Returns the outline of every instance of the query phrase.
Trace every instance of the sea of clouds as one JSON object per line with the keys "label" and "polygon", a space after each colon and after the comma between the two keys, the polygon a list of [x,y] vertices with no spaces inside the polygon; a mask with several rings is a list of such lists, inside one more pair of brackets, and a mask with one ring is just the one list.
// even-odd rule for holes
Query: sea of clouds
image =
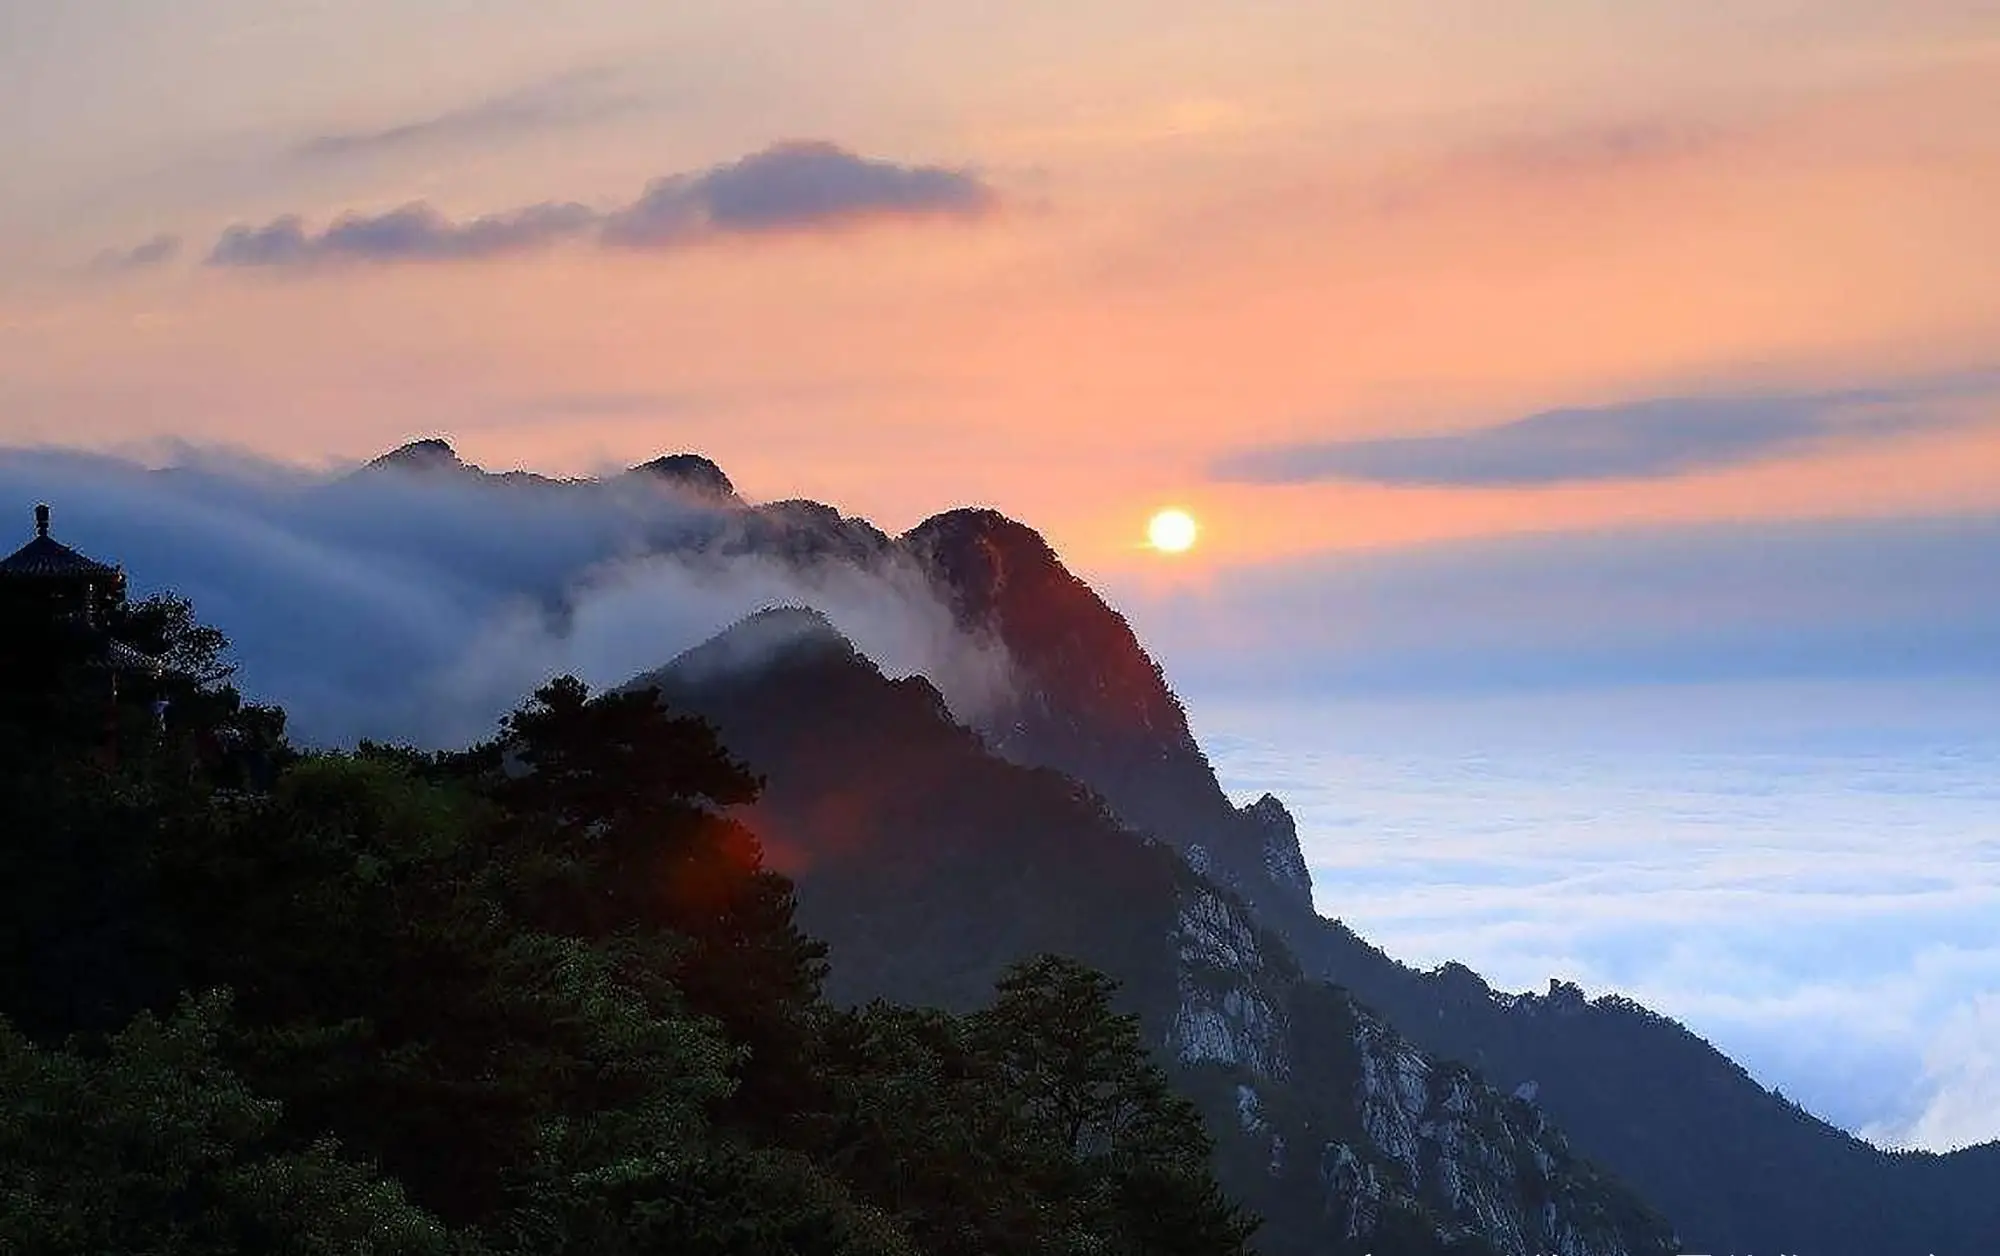
{"label": "sea of clouds", "polygon": [[2000,1137],[2000,722],[2000,519],[1943,517],[1668,529],[1487,541],[1227,572],[1195,589],[1131,592],[1127,609],[1179,682],[1202,742],[1234,797],[1276,792],[1296,810],[1319,907],[1407,963],[1464,962],[1505,990],[1540,990],[1551,977],[1630,996],[1685,1023],[1807,1109],[1884,1145],[1946,1149]]}
{"label": "sea of clouds", "polygon": [[510,484],[490,477],[385,470],[312,472],[204,451],[183,451],[167,471],[122,458],[43,450],[0,451],[0,503],[17,502],[25,542],[34,502],[52,502],[56,538],[127,569],[134,597],[167,590],[192,599],[201,617],[229,633],[245,694],[288,708],[295,737],[308,744],[343,745],[365,738],[443,747],[491,736],[500,717],[546,679],[569,672],[602,689],[651,671],[755,611],[802,604],[819,610],[887,673],[930,675],[962,718],[971,718],[1007,684],[1004,652],[965,635],[916,565],[894,551],[868,563],[792,561],[712,542],[736,524],[735,508],[694,498],[648,477],[616,477],[589,487]]}
{"label": "sea of clouds", "polygon": [[2000,1133],[2000,741],[1895,751],[1591,749],[1373,749],[1276,713],[1237,711],[1212,724],[1204,739],[1227,789],[1241,801],[1275,790],[1295,809],[1319,907],[1403,961],[1426,967],[1457,959],[1505,990],[1539,990],[1552,976],[1577,983],[1593,994],[1619,992],[1675,1017],[1807,1109],[1882,1144],[1945,1150],[2000,1137]]}

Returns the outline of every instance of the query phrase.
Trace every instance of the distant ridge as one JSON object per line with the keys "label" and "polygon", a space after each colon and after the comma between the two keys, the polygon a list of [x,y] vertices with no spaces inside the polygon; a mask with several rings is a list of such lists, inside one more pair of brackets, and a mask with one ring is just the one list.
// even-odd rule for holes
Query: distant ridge
{"label": "distant ridge", "polygon": [[464,460],[450,442],[443,437],[434,436],[414,440],[366,461],[360,473],[399,472],[420,475],[444,474],[474,476],[491,481],[544,486],[598,486],[618,481],[663,485],[689,497],[717,506],[740,507],[745,504],[727,475],[714,461],[700,454],[685,452],[665,454],[633,467],[607,481],[595,478],[559,479],[520,469],[496,473]]}

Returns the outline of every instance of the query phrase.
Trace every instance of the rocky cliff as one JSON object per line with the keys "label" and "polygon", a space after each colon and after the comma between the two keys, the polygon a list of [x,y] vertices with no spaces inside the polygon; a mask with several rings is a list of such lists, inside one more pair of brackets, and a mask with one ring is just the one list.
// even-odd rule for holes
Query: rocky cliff
{"label": "rocky cliff", "polygon": [[[1336,982],[1430,1058],[1464,1060],[1507,1096],[1518,1095],[1667,1213],[1696,1250],[1796,1250],[1829,1256],[1985,1253],[2000,1227],[2000,1147],[1940,1156],[1889,1156],[1788,1105],[1687,1029],[1630,1002],[1557,986],[1545,995],[1500,994],[1459,964],[1428,973],[1408,969],[1317,910],[1294,824],[1274,797],[1237,809],[1222,793],[1165,678],[1126,623],[1032,529],[989,510],[951,510],[896,538],[818,502],[743,503],[719,467],[696,455],[670,455],[604,481],[554,481],[518,472],[490,476],[435,439],[407,446],[360,472],[549,494],[632,493],[672,509],[639,511],[645,534],[576,550],[579,559],[648,548],[727,559],[744,551],[803,565],[917,566],[975,636],[1004,642],[1019,683],[1004,702],[983,707],[976,733],[939,723],[946,704],[921,678],[898,683],[907,703],[928,713],[922,735],[954,749],[911,774],[906,785],[962,759],[966,746],[1042,773],[1035,789],[1101,816],[1087,832],[1118,831],[1124,838],[1038,856],[1049,867],[1078,863],[1076,883],[1116,885],[1133,867],[1101,853],[1140,834],[1242,910],[1298,967],[1305,990]],[[849,954],[834,981],[976,998],[999,960],[1031,942],[1064,950],[1092,939],[1091,913],[1119,916],[1148,903],[1154,923],[1100,958],[1154,1008],[1159,1031],[1212,1052],[1242,1049],[1254,1024],[1228,1018],[1264,1006],[1300,1024],[1296,1006],[1245,990],[1237,1007],[1207,999],[1208,987],[1135,958],[1177,932],[1180,907],[1156,887],[1106,893],[1061,929],[1040,907],[1039,868],[994,864],[963,888],[936,871],[932,835],[992,824],[973,803],[950,803],[949,772],[918,790],[928,801],[880,811],[853,784],[902,761],[846,753],[875,741],[823,725],[819,744],[779,748],[799,781],[775,790],[766,838],[809,861],[807,914]],[[882,888],[907,882],[925,895],[909,911],[955,912],[954,968],[933,954],[935,921],[901,921],[904,904]],[[900,857],[871,863],[834,857],[869,833],[903,834]],[[1354,1166],[1334,1152],[1328,1180],[1387,1183],[1388,1164],[1353,1151]],[[1050,815],[1017,818],[1016,851],[1040,850],[1029,831],[1071,823]],[[566,567],[531,587],[559,620]],[[1303,1164],[1296,1138],[1282,1152],[1263,1147],[1257,1166]],[[1252,1087],[1260,1122],[1275,1129],[1277,1104]],[[1238,1112],[1233,1085],[1212,1096],[1215,1114]],[[839,904],[866,901],[880,918],[836,914]],[[1016,896],[1003,911],[987,900],[1009,885]],[[813,772],[817,763],[840,765],[844,777]],[[1298,1089],[1301,1053],[1286,1047]],[[1320,897],[1338,907],[1339,886]],[[1190,1078],[1210,1065],[1188,1061]]]}
{"label": "rocky cliff", "polygon": [[1433,1056],[1469,1061],[1496,1087],[1532,1097],[1590,1156],[1611,1168],[1667,1213],[1696,1251],[1801,1251],[1820,1256],[1973,1256],[2000,1240],[1991,1147],[1948,1156],[1894,1155],[1874,1148],[1784,1102],[1687,1029],[1624,998],[1587,999],[1576,987],[1553,983],[1545,996],[1497,993],[1462,964],[1427,973],[1405,967],[1315,908],[1293,821],[1274,797],[1234,811],[1193,742],[1178,701],[1124,619],[1070,572],[1032,530],[988,512],[956,511],[926,522],[904,538],[953,601],[968,628],[999,633],[1029,684],[1013,721],[986,730],[994,748],[1011,758],[1064,771],[1102,793],[1115,813],[1181,850],[1190,864],[1235,891],[1311,975],[1340,984]]}
{"label": "rocky cliff", "polygon": [[1260,1246],[1271,1253],[1394,1251],[1651,1256],[1673,1250],[1667,1227],[1634,1196],[1580,1159],[1541,1111],[1486,1086],[1470,1069],[1435,1061],[1336,988],[1311,978],[1237,893],[1194,870],[1169,847],[1128,829],[1097,794],[1058,772],[1008,762],[951,720],[941,697],[923,680],[890,681],[814,613],[778,609],[756,617],[636,684],[658,687],[669,704],[708,716],[769,784],[751,818],[799,886],[802,923],[831,944],[832,990],[851,1001],[877,996],[957,1007],[975,1003],[1001,965],[1044,949],[1075,955],[1116,975],[1160,1050],[1221,1137],[1225,1182],[1269,1220]]}

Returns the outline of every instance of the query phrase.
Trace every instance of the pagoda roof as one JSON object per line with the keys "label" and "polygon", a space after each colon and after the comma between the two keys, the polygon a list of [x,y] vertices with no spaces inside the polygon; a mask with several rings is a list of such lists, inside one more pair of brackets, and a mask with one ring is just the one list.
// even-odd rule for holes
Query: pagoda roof
{"label": "pagoda roof", "polygon": [[0,563],[0,576],[14,576],[44,578],[86,576],[109,576],[117,574],[116,568],[85,556],[77,551],[52,539],[48,534],[48,507],[42,506],[36,510],[37,536]]}

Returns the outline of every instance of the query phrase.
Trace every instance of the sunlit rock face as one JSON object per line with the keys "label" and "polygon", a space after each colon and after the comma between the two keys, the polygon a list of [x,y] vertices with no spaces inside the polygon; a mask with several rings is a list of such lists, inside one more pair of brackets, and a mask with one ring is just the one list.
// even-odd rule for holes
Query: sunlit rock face
{"label": "sunlit rock face", "polygon": [[1268,796],[1240,810],[1230,803],[1192,734],[1183,706],[1123,616],[1067,568],[1041,535],[994,510],[956,510],[933,516],[898,541],[938,587],[964,628],[998,640],[1010,657],[1015,683],[1009,702],[994,705],[977,727],[994,751],[1014,761],[1064,772],[1100,794],[1122,823],[1191,855],[1207,875],[1271,919],[1311,918],[1311,885],[1292,818],[1277,799]]}
{"label": "sunlit rock face", "polygon": [[[1550,1252],[1573,1256],[1611,1256],[1628,1251],[1623,1239],[1587,1206],[1579,1206],[1558,1172],[1558,1159],[1568,1159],[1567,1143],[1523,1102],[1503,1100],[1464,1066],[1433,1062],[1379,1021],[1365,1015],[1358,1021],[1355,1044],[1360,1073],[1355,1096],[1361,1123],[1375,1149],[1396,1163],[1405,1189],[1437,1210],[1443,1237],[1480,1237],[1502,1252]],[[1382,1196],[1379,1181],[1356,1180],[1357,1197],[1347,1212],[1360,1225]]]}
{"label": "sunlit rock face", "polygon": [[[1165,1049],[1186,1070],[1228,1078],[1210,1106],[1225,1141],[1244,1147],[1239,1160],[1291,1201],[1309,1184],[1318,1201],[1309,1220],[1288,1219],[1335,1244],[1322,1250],[1489,1251],[1506,1256],[1659,1256],[1673,1249],[1665,1225],[1573,1156],[1564,1138],[1530,1102],[1496,1092],[1464,1065],[1436,1062],[1344,993],[1303,977],[1281,942],[1258,927],[1248,908],[1230,892],[1198,879],[1184,885],[1170,941],[1177,959],[1177,996],[1165,1037]],[[1316,1149],[1302,1160],[1289,1152],[1299,1146]]]}
{"label": "sunlit rock face", "polygon": [[1271,988],[1280,977],[1266,960],[1246,912],[1210,890],[1200,890],[1184,898],[1175,929],[1180,998],[1169,1035],[1174,1052],[1183,1063],[1211,1062],[1238,1066],[1261,1078],[1284,1078],[1289,1072],[1284,1018]]}
{"label": "sunlit rock face", "polygon": [[1338,1236],[1349,1243],[1362,1242],[1379,1230],[1387,1190],[1374,1164],[1365,1161],[1347,1143],[1335,1141],[1326,1144],[1321,1153],[1320,1176],[1325,1198],[1325,1210]]}
{"label": "sunlit rock face", "polygon": [[1184,711],[1125,619],[1065,567],[1040,533],[993,510],[953,510],[926,520],[900,539],[949,600],[964,626],[994,635],[1012,654],[1020,684],[1015,705],[994,715],[981,730],[998,752],[1016,761],[1055,768],[1093,785],[1126,823],[1180,846],[1190,826],[1213,826],[1233,815],[1188,727]]}

